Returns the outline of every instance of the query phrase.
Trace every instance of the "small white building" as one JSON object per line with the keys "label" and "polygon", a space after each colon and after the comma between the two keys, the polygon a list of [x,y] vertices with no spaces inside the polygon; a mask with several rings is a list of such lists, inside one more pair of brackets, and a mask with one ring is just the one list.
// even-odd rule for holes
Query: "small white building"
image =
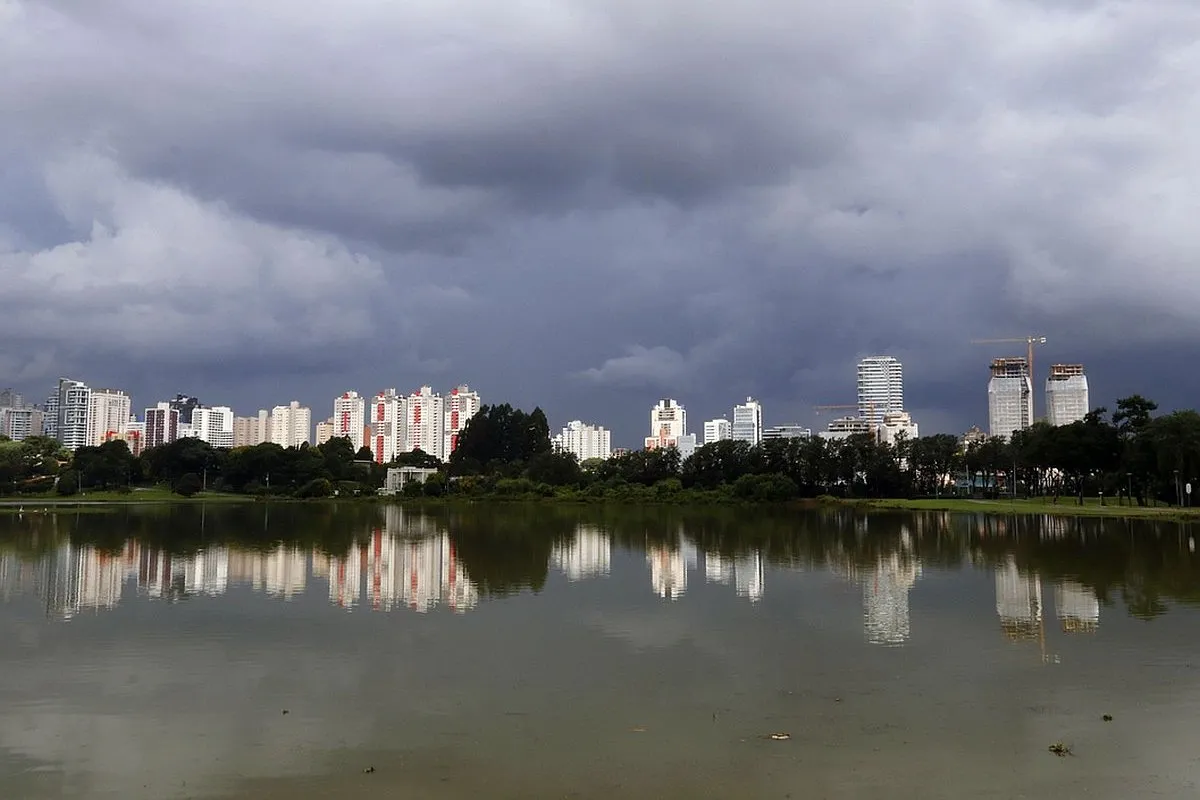
{"label": "small white building", "polygon": [[902,433],[910,442],[919,438],[919,427],[912,419],[908,412],[886,413],[879,429],[879,438],[882,443],[894,446]]}
{"label": "small white building", "polygon": [[731,439],[731,428],[729,420],[725,418],[718,418],[704,422],[704,427],[703,431],[704,439],[703,444],[708,445],[719,441]]}
{"label": "small white building", "polygon": [[431,476],[437,474],[438,470],[434,468],[402,467],[393,467],[388,468],[384,486],[379,493],[386,495],[395,495],[401,492],[407,484],[414,482],[423,483]]}

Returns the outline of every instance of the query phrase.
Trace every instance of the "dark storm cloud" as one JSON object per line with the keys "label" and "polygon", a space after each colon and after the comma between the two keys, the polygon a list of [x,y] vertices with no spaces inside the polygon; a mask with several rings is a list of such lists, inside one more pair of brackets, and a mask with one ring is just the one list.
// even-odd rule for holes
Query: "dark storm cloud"
{"label": "dark storm cloud", "polygon": [[[0,241],[0,335],[13,345],[0,362],[0,382],[41,383],[67,371],[96,383],[118,384],[149,363],[165,381],[203,377],[206,386],[146,388],[163,396],[183,389],[256,408],[289,399],[261,394],[286,387],[323,413],[334,391],[470,381],[491,397],[546,405],[555,423],[579,416],[613,424],[624,443],[642,434],[646,407],[660,394],[676,394],[700,421],[750,393],[764,398],[769,422],[811,418],[811,404],[851,401],[855,357],[886,350],[905,360],[911,405],[951,426],[979,422],[987,350],[967,344],[970,338],[1045,333],[1064,359],[1086,358],[1096,381],[1127,362],[1105,354],[1185,349],[1199,337],[1195,173],[1200,6],[1172,0],[847,2],[637,3],[631,1],[341,3],[0,0]],[[1165,402],[1189,402],[1186,389],[1148,371]]]}

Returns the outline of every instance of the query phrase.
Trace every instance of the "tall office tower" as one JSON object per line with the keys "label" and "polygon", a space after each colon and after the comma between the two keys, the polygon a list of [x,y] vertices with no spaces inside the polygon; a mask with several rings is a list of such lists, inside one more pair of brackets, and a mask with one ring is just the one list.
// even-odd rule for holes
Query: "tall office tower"
{"label": "tall office tower", "polygon": [[202,405],[198,399],[194,397],[182,394],[177,394],[176,397],[168,402],[169,406],[178,412],[180,424],[184,424],[188,425],[192,424],[192,412]]}
{"label": "tall office tower", "polygon": [[91,391],[88,424],[88,438],[90,446],[98,446],[111,439],[120,437],[125,431],[131,415],[131,398],[124,391],[113,389],[95,389]]}
{"label": "tall office tower", "polygon": [[466,426],[470,419],[479,412],[482,406],[479,394],[471,390],[468,385],[464,384],[453,389],[445,400],[444,440],[443,449],[444,456],[447,461],[457,446],[458,436]]}
{"label": "tall office tower", "polygon": [[191,409],[192,417],[191,427],[195,436],[217,448],[232,448],[234,444],[234,415],[231,408],[222,406],[214,407],[199,406]]}
{"label": "tall office tower", "polygon": [[902,364],[895,358],[890,356],[874,356],[861,359],[857,368],[857,398],[860,417],[867,419],[876,427],[882,424],[885,414],[904,412]]}
{"label": "tall office tower", "polygon": [[444,461],[446,456],[444,449],[445,415],[443,398],[433,392],[431,387],[424,386],[407,398],[405,411],[406,429],[406,439],[404,451],[409,452],[419,449],[427,454]]}
{"label": "tall office tower", "polygon": [[706,445],[731,438],[731,431],[730,422],[724,418],[719,418],[705,422],[703,433],[704,438],[702,442]]}
{"label": "tall office tower", "polygon": [[554,439],[554,447],[561,452],[572,453],[581,462],[591,459],[608,459],[611,454],[611,436],[609,431],[602,426],[588,425],[578,420],[570,422]]}
{"label": "tall office tower", "polygon": [[1090,410],[1088,381],[1082,364],[1055,364],[1050,367],[1050,373],[1045,386],[1046,398],[1047,422],[1053,426],[1067,425],[1077,421],[1082,421]]}
{"label": "tall office tower", "polygon": [[355,453],[363,447],[364,416],[364,400],[357,392],[348,391],[334,400],[333,420],[335,437],[350,439]]}
{"label": "tall office tower", "polygon": [[763,431],[762,408],[760,403],[748,396],[745,403],[734,406],[730,438],[736,441],[743,441],[755,446],[761,442]]}
{"label": "tall office tower", "polygon": [[1032,425],[1033,407],[1033,396],[1027,361],[1025,357],[995,358],[991,363],[991,378],[988,385],[990,435],[995,436],[1011,437],[1015,431],[1024,429]]}
{"label": "tall office tower", "polygon": [[372,398],[370,409],[370,420],[371,434],[369,443],[374,461],[378,464],[385,464],[394,461],[398,453],[404,450],[405,440],[405,398],[397,394],[396,388],[380,392]]}
{"label": "tall office tower", "polygon": [[90,444],[88,425],[91,408],[91,389],[84,383],[64,378],[60,379],[57,395],[57,438],[64,448],[72,451]]}
{"label": "tall office tower", "polygon": [[179,435],[179,411],[167,402],[160,402],[153,408],[146,408],[145,413],[143,447],[147,449],[164,445],[176,441]]}
{"label": "tall office tower", "polygon": [[303,406],[297,401],[293,401],[287,406],[277,406],[273,408],[270,418],[270,432],[269,441],[286,448],[293,447],[299,447],[310,440],[311,432],[311,410]]}

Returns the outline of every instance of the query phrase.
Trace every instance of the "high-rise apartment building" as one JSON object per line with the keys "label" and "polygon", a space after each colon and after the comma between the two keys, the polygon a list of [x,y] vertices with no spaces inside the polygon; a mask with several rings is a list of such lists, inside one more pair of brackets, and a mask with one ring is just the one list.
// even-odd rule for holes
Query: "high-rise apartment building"
{"label": "high-rise apartment building", "polygon": [[737,441],[743,441],[748,443],[752,446],[758,445],[762,441],[763,425],[762,408],[760,403],[748,396],[745,404],[734,405],[730,439]]}
{"label": "high-rise apartment building", "polygon": [[1046,421],[1053,426],[1067,425],[1077,421],[1082,421],[1090,411],[1089,388],[1083,365],[1079,364],[1055,364],[1050,367],[1050,372],[1046,382]]}
{"label": "high-rise apartment building", "polygon": [[269,419],[268,412],[261,409],[255,417],[235,417],[233,423],[233,447],[243,447],[254,446],[266,442],[269,434]]}
{"label": "high-rise apartment building", "polygon": [[651,409],[650,418],[650,435],[646,438],[645,447],[649,449],[676,445],[679,438],[687,434],[686,423],[686,409],[671,398],[663,398]]}
{"label": "high-rise apartment building", "polygon": [[7,388],[0,392],[0,408],[24,408],[25,406],[23,398],[21,394],[17,393],[11,388]]}
{"label": "high-rise apartment building", "polygon": [[88,437],[90,446],[98,446],[111,439],[117,438],[125,432],[132,413],[130,396],[123,391],[114,389],[95,389],[91,391],[88,425]]}
{"label": "high-rise apartment building", "polygon": [[176,441],[179,436],[179,410],[173,407],[167,402],[159,402],[155,407],[145,409],[143,447],[147,449],[164,445]]}
{"label": "high-rise apartment building", "polygon": [[234,414],[231,408],[223,406],[213,407],[200,406],[191,409],[191,427],[195,436],[217,448],[232,448],[234,444]]}
{"label": "high-rise apartment building", "polygon": [[406,427],[404,452],[419,450],[440,460],[445,460],[444,442],[445,424],[445,413],[443,397],[433,392],[431,386],[424,387],[408,396],[405,406]]}
{"label": "high-rise apartment building", "polygon": [[363,444],[365,401],[357,392],[347,391],[335,399],[333,416],[334,436],[349,439],[355,452],[362,448]]}
{"label": "high-rise apartment building", "polygon": [[719,418],[705,422],[703,432],[704,437],[703,442],[706,445],[731,438],[731,431],[730,422],[724,418]]}
{"label": "high-rise apartment building", "polygon": [[285,448],[294,447],[299,447],[310,440],[311,432],[311,410],[303,406],[297,401],[292,401],[288,406],[277,406],[273,408],[270,417],[270,426],[269,441]]}
{"label": "high-rise apartment building", "polygon": [[553,443],[556,449],[562,452],[573,453],[580,462],[592,459],[608,459],[611,454],[611,432],[601,426],[586,424],[578,420],[570,422],[561,432],[554,437]]}
{"label": "high-rise apartment building", "polygon": [[58,439],[58,419],[59,395],[57,387],[46,399],[43,421],[43,434],[49,438]]}
{"label": "high-rise apartment building", "polygon": [[29,407],[0,407],[0,434],[8,437],[14,441],[21,441],[32,436],[39,436],[43,434],[44,418],[44,412],[40,409]]}
{"label": "high-rise apartment building", "polygon": [[857,392],[859,415],[877,427],[882,424],[885,414],[904,412],[903,379],[901,362],[892,356],[871,356],[861,360],[857,367]]}
{"label": "high-rise apartment building", "polygon": [[468,385],[463,384],[453,389],[445,400],[444,444],[443,449],[444,456],[447,461],[457,446],[458,436],[466,426],[470,419],[482,409],[481,399],[478,393],[471,390]]}
{"label": "high-rise apartment building", "polygon": [[88,423],[91,411],[91,389],[83,382],[63,378],[59,382],[57,397],[57,416],[56,437],[63,447],[72,451],[90,444]]}
{"label": "high-rise apartment building", "polygon": [[1022,357],[996,358],[991,363],[991,378],[988,385],[990,435],[995,436],[1011,437],[1014,432],[1029,427],[1033,420],[1033,395],[1027,359]]}
{"label": "high-rise apartment building", "polygon": [[332,417],[328,419],[317,423],[315,429],[315,445],[320,446],[334,438],[335,432],[335,427],[334,420]]}
{"label": "high-rise apartment building", "polygon": [[369,444],[373,459],[378,464],[386,464],[394,461],[398,453],[404,451],[406,429],[404,424],[405,416],[406,398],[397,394],[395,387],[381,392],[372,398],[370,408],[370,424],[371,432]]}

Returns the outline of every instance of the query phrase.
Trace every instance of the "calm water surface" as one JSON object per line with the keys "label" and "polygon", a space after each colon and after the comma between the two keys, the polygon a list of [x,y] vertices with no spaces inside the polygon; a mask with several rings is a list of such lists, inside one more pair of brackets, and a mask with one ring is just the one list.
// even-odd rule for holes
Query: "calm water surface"
{"label": "calm water surface", "polygon": [[[0,515],[0,798],[291,798],[392,796],[410,798],[1029,798],[1200,797],[1200,563],[1189,526],[1088,520],[714,511],[486,508],[464,511],[294,505],[216,508],[195,506]],[[1061,740],[1072,754],[1057,758],[1047,747]]]}

